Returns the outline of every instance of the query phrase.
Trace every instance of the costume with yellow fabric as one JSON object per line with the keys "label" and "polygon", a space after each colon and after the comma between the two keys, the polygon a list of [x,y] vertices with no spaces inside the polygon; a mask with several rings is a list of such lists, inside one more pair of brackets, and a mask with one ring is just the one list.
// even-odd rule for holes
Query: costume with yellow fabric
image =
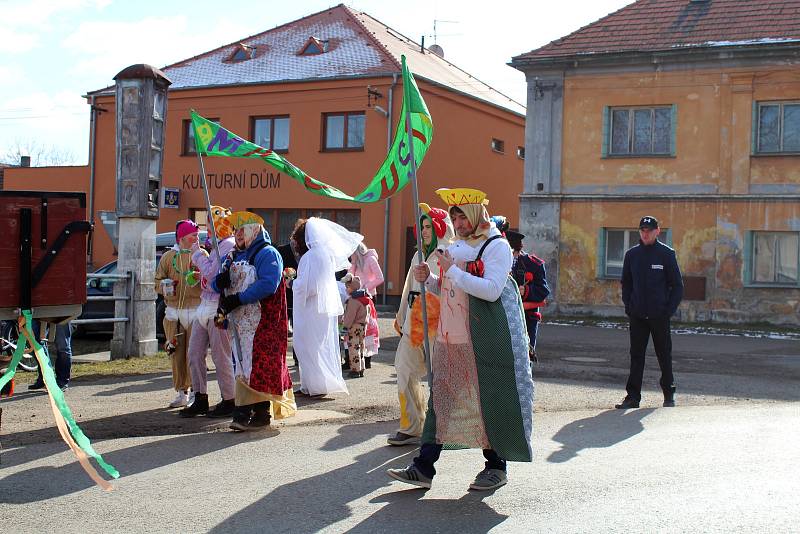
{"label": "costume with yellow fabric", "polygon": [[[405,282],[398,311],[395,320],[395,328],[401,335],[395,357],[395,362],[400,410],[400,425],[396,434],[388,439],[390,445],[403,445],[418,441],[424,426],[426,405],[424,392],[421,383],[427,373],[423,348],[423,328],[421,314],[420,283],[413,279],[413,268],[420,264],[419,254],[415,253],[412,258]],[[451,221],[447,213],[443,210],[421,203],[421,221],[430,220],[432,227],[432,236],[431,243],[424,247],[425,260],[432,271],[438,272],[438,262],[434,252],[437,247],[444,248],[449,245],[454,235]],[[438,323],[439,298],[427,291],[427,314],[430,332],[434,332]]]}

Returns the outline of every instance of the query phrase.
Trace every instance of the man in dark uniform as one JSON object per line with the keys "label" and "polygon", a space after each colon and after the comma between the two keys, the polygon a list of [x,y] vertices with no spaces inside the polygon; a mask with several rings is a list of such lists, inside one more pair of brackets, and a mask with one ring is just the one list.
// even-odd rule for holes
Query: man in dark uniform
{"label": "man in dark uniform", "polygon": [[537,361],[535,349],[539,323],[541,319],[540,307],[545,304],[545,299],[549,296],[550,291],[546,278],[545,262],[533,254],[523,250],[523,244],[524,234],[507,229],[504,233],[512,249],[514,258],[513,260],[511,274],[519,287],[525,313],[526,324],[529,337],[529,353],[531,361]]}
{"label": "man in dark uniform", "polygon": [[619,409],[638,408],[640,403],[646,347],[651,336],[661,371],[660,383],[664,396],[663,407],[675,407],[674,393],[676,389],[672,370],[670,318],[676,311],[683,295],[683,285],[681,273],[677,263],[675,251],[657,240],[660,231],[659,224],[655,217],[645,216],[639,222],[640,243],[625,252],[621,282],[622,288],[622,298],[630,323],[630,373],[626,388],[627,394],[621,403],[614,406]]}

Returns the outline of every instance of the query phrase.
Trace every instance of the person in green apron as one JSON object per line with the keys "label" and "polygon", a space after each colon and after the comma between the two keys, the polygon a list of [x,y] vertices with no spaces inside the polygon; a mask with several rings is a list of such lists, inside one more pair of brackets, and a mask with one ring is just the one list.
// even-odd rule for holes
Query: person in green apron
{"label": "person in green apron", "polygon": [[434,466],[443,448],[481,448],[487,462],[469,487],[474,490],[491,490],[507,484],[507,461],[532,461],[531,435],[532,431],[533,387],[523,309],[518,286],[509,275],[513,259],[511,247],[488,217],[486,194],[474,189],[439,189],[437,193],[446,203],[457,236],[445,250],[437,250],[439,273],[433,272],[426,262],[414,268],[414,278],[440,297],[440,315],[432,352],[432,385],[419,454],[407,468],[386,470],[393,479],[428,489],[436,472]]}

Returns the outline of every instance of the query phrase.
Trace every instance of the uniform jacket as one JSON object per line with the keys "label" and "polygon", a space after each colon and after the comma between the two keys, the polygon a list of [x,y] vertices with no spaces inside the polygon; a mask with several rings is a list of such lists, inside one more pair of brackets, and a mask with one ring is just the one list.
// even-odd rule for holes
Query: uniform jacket
{"label": "uniform jacket", "polygon": [[546,278],[545,262],[533,254],[521,252],[514,261],[511,272],[512,276],[520,288],[520,293],[525,309],[526,316],[532,316],[537,320],[541,320],[541,314],[538,307],[531,307],[527,303],[543,303],[550,293]]}
{"label": "uniform jacket", "polygon": [[621,282],[622,288],[622,299],[625,306],[626,314],[633,317],[654,319],[671,317],[676,311],[683,295],[683,285],[681,273],[677,263],[675,250],[658,241],[648,247],[640,243],[625,252]]}

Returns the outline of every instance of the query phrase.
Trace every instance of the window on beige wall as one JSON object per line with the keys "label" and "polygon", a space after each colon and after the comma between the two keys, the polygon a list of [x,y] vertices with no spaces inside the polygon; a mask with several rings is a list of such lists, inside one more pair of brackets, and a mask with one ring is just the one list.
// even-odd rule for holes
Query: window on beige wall
{"label": "window on beige wall", "polygon": [[[597,265],[597,277],[617,279],[621,278],[625,252],[632,247],[639,244],[639,229],[621,228],[601,228],[598,240]],[[667,228],[662,228],[658,240],[670,246],[672,241],[671,230]]]}
{"label": "window on beige wall", "polygon": [[604,108],[603,127],[604,131],[602,152],[604,157],[671,156],[675,156],[676,106],[637,107],[608,107]]}
{"label": "window on beige wall", "polygon": [[800,102],[757,102],[754,111],[754,128],[753,137],[754,143],[753,152],[757,154],[800,153]]}
{"label": "window on beige wall", "polygon": [[763,284],[783,286],[798,286],[798,272],[800,265],[800,232],[771,232],[753,231],[751,235],[748,266],[751,275],[746,276],[746,281],[752,284]]}

